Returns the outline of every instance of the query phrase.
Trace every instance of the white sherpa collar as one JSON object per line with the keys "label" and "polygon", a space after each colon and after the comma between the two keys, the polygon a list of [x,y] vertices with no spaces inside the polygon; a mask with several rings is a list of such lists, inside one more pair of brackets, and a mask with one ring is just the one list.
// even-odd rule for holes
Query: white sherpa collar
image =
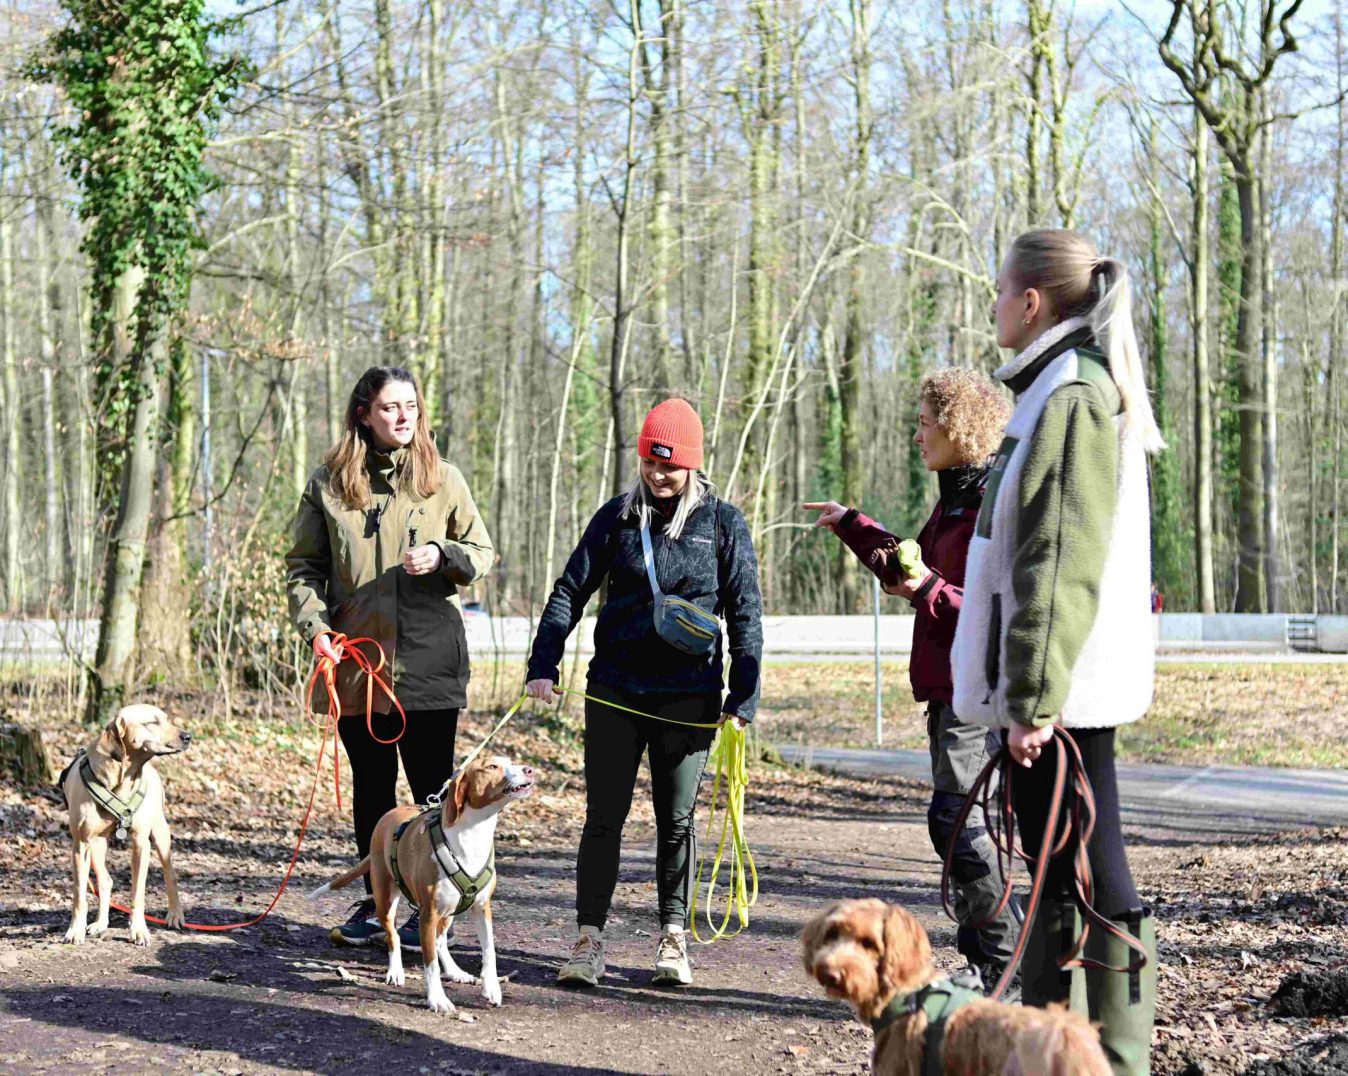
{"label": "white sherpa collar", "polygon": [[994,376],[1003,383],[1009,382],[1027,368],[1050,348],[1074,332],[1088,325],[1088,318],[1081,316],[1066,319],[1046,331],[1038,337],[1025,349],[1009,362],[995,371]]}

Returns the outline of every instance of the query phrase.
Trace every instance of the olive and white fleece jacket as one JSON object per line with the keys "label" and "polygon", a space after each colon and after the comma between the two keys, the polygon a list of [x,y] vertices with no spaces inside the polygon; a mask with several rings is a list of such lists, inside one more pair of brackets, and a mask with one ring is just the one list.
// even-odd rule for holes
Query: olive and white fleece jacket
{"label": "olive and white fleece jacket", "polygon": [[1083,319],[1070,319],[1051,329],[994,375],[1015,391],[1017,402],[994,462],[969,550],[963,606],[953,647],[954,709],[961,719],[991,727],[1007,727],[1013,721],[1037,727],[1057,719],[1067,728],[1113,727],[1139,719],[1150,706],[1153,691],[1154,644],[1150,610],[1150,529],[1147,466],[1141,441],[1125,420],[1118,391]]}

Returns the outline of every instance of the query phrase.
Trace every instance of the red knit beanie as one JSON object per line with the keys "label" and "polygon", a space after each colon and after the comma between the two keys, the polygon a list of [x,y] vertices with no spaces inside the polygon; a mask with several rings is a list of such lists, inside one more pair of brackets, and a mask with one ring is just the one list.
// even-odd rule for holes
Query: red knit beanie
{"label": "red knit beanie", "polygon": [[704,461],[703,425],[695,410],[685,400],[674,398],[660,403],[647,414],[638,441],[638,455],[645,459],[666,463],[678,468],[701,469]]}

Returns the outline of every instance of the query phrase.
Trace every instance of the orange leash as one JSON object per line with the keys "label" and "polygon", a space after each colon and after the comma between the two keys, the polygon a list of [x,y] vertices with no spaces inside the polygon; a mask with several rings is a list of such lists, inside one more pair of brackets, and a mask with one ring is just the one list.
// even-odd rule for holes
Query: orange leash
{"label": "orange leash", "polygon": [[[321,720],[322,734],[308,800],[291,857],[278,889],[265,909],[258,915],[244,922],[225,924],[184,923],[184,929],[206,932],[225,932],[253,926],[265,919],[274,909],[288,885],[299,856],[311,817],[329,735],[332,739],[337,806],[341,809],[340,764],[337,748],[337,725],[341,712],[335,681],[336,661],[320,656],[309,679],[306,694],[306,707],[311,714],[314,690],[321,680],[328,697],[328,710]],[[366,723],[371,737],[381,744],[395,744],[406,731],[407,721],[404,710],[389,684],[379,674],[386,664],[386,657],[380,643],[368,637],[351,639],[337,632],[332,639],[334,649],[339,649],[343,660],[352,659],[366,676]],[[397,735],[386,741],[373,732],[373,688],[377,682],[402,718],[402,727]],[[376,664],[358,649],[358,644],[373,644],[379,656]],[[110,901],[110,907],[130,916],[130,908]],[[163,926],[169,925],[165,919],[148,915],[145,920]],[[91,873],[90,884],[97,894],[96,882]]]}

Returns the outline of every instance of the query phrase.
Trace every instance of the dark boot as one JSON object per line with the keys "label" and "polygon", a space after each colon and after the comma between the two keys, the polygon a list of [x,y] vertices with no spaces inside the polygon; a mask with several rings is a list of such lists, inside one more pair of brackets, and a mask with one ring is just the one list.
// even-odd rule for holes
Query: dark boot
{"label": "dark boot", "polygon": [[[1101,1041],[1115,1076],[1149,1076],[1151,1045],[1156,1003],[1157,975],[1157,950],[1154,920],[1149,910],[1141,910],[1112,921],[1116,926],[1139,939],[1147,950],[1147,962],[1139,971],[1131,973],[1090,969],[1086,970],[1091,1020],[1099,1023]],[[1093,929],[1087,941],[1086,956],[1116,968],[1127,967],[1136,961],[1138,953],[1123,942]]]}
{"label": "dark boot", "polygon": [[1086,1013],[1086,982],[1080,969],[1062,970],[1056,960],[1072,948],[1080,932],[1080,917],[1073,901],[1043,899],[1040,904],[1033,923],[1026,923],[1023,928],[1029,931],[1021,967],[1022,1004],[1044,1008],[1051,1002],[1066,1002],[1076,1012]]}
{"label": "dark boot", "polygon": [[[979,971],[987,991],[992,991],[1012,956],[1019,931],[1016,900],[1014,896],[1002,913],[977,929],[972,924],[989,920],[1001,899],[1004,886],[990,874],[970,882],[957,884],[958,899],[954,907],[961,923],[957,932],[957,948],[970,964]],[[1018,1000],[1018,992],[1009,985],[1001,1000],[1012,1003]]]}

